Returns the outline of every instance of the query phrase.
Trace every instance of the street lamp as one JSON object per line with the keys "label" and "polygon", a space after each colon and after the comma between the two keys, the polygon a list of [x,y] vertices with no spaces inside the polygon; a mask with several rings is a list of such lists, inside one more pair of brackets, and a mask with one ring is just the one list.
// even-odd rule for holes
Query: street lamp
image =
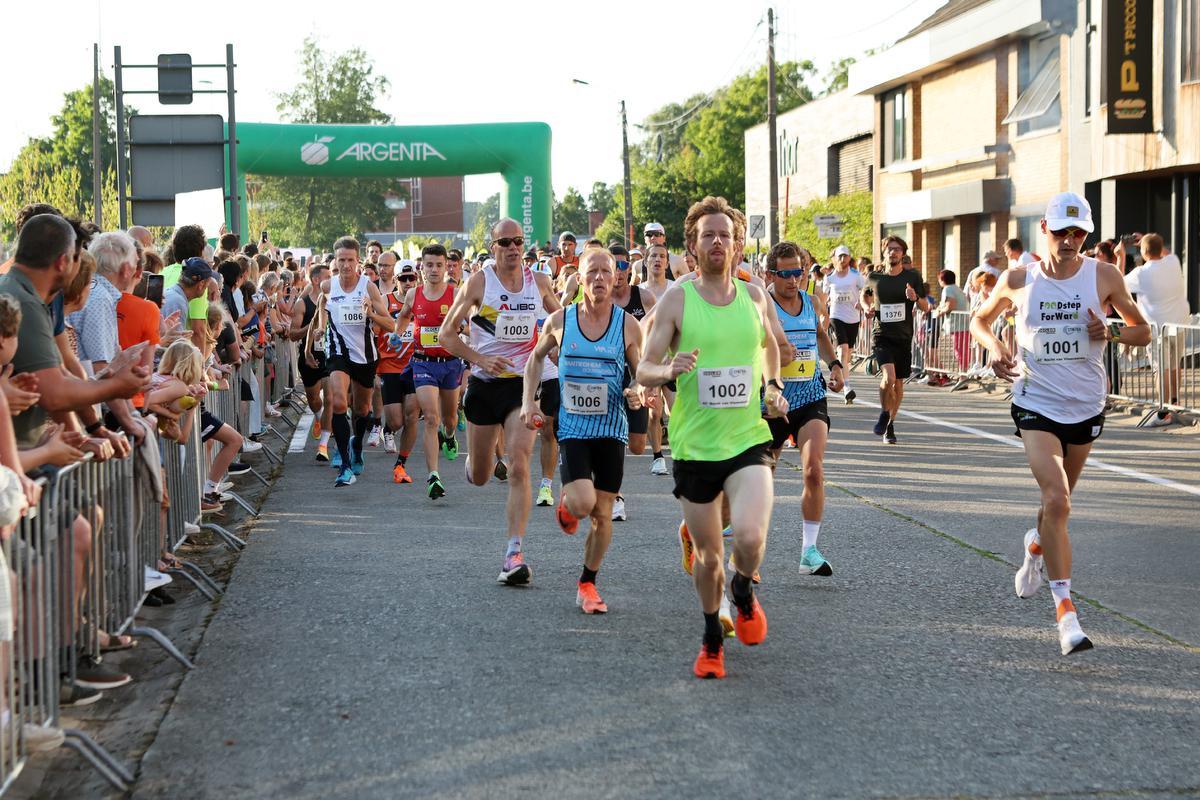
{"label": "street lamp", "polygon": [[[626,107],[625,99],[620,99],[620,109],[622,133],[623,185],[624,207],[624,215],[623,236],[627,248],[633,244],[631,230],[633,214],[632,209],[632,197]],[[582,79],[572,78],[572,83],[591,87],[591,83]]]}
{"label": "street lamp", "polygon": [[398,236],[397,232],[396,213],[394,213],[407,207],[406,200],[398,195],[388,195],[385,199],[385,206],[393,212],[393,240],[392,245],[394,249]]}

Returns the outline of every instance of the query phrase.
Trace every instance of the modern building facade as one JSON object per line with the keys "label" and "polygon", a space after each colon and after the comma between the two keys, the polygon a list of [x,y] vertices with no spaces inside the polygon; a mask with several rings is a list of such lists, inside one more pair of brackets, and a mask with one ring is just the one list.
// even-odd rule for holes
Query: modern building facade
{"label": "modern building facade", "polygon": [[389,246],[393,243],[414,234],[459,240],[465,238],[464,199],[464,179],[460,177],[401,178],[396,182],[408,190],[409,198],[404,207],[395,211],[392,230],[366,233],[367,238],[374,238]]}
{"label": "modern building facade", "polygon": [[1062,190],[1083,192],[1093,207],[1100,239],[1152,230],[1162,233],[1184,264],[1191,308],[1200,305],[1200,0],[952,0],[889,48],[850,67],[850,91],[873,100],[875,220],[880,237],[894,232],[908,239],[913,257],[930,280],[944,267],[963,275],[989,250],[1016,235],[1034,252],[1044,246],[1038,224],[1048,198]]}

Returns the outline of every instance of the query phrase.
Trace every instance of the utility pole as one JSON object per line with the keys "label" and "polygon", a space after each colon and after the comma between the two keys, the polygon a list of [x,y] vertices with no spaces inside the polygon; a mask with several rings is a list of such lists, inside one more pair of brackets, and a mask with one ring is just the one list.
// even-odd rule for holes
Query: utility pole
{"label": "utility pole", "polygon": [[770,202],[768,218],[768,232],[770,243],[774,246],[779,240],[778,215],[778,177],[776,75],[775,51],[774,47],[775,25],[773,8],[768,8],[768,46],[767,50],[768,70],[768,96],[767,101],[769,152],[769,194]]}
{"label": "utility pole", "polygon": [[226,66],[228,113],[227,122],[227,150],[228,154],[227,171],[229,186],[230,231],[247,241],[250,233],[241,231],[240,183],[237,164],[237,143],[234,76],[235,67],[232,43],[226,43]]}
{"label": "utility pole", "polygon": [[127,164],[125,151],[126,143],[124,111],[124,100],[121,46],[114,46],[114,97],[116,133],[116,145],[117,149],[116,160],[118,199],[118,227],[123,230],[127,228],[126,177]]}
{"label": "utility pole", "polygon": [[98,227],[103,229],[102,199],[102,162],[101,137],[99,43],[94,43],[94,65],[92,111],[93,122],[92,143],[93,167],[93,220]]}
{"label": "utility pole", "polygon": [[633,219],[632,204],[632,196],[627,125],[626,107],[625,100],[620,100],[621,112],[623,155],[624,201],[624,218],[623,235],[627,248],[633,244],[631,236],[631,227]]}

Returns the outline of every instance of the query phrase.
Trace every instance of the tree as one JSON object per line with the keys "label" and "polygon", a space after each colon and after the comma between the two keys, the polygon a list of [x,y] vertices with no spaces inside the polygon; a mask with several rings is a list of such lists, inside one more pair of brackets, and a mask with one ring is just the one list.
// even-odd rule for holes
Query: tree
{"label": "tree", "polygon": [[482,247],[489,241],[492,229],[500,217],[500,196],[498,192],[487,198],[480,206],[474,225],[470,234],[470,241],[477,246]]}
{"label": "tree", "polygon": [[848,88],[848,74],[850,66],[857,62],[853,56],[848,56],[834,62],[826,75],[824,88],[821,94],[826,96]]}
{"label": "tree", "polygon": [[599,212],[607,216],[615,206],[620,205],[615,196],[615,187],[602,181],[595,181],[588,198],[588,207],[590,211]]}
{"label": "tree", "polygon": [[[784,238],[808,248],[818,263],[827,263],[834,248],[841,244],[847,245],[855,256],[868,256],[874,261],[879,257],[874,248],[872,194],[869,190],[814,199],[804,206],[790,210],[783,232]],[[840,216],[843,221],[841,237],[831,239],[819,238],[817,226],[812,222],[814,215],[829,215]]]}
{"label": "tree", "polygon": [[[386,194],[400,190],[397,180],[384,178],[351,178],[329,179],[293,176],[261,176],[251,200],[251,214],[279,245],[312,246],[327,250],[339,236],[391,228],[393,216],[384,204]],[[391,87],[387,77],[376,75],[371,59],[360,47],[327,53],[310,37],[303,44],[300,82],[289,92],[277,93],[277,110],[285,121],[310,124],[387,124],[393,119],[376,105]]]}
{"label": "tree", "polygon": [[555,202],[553,216],[553,228],[557,231],[571,231],[578,236],[585,235],[588,229],[588,210],[583,196],[573,187],[569,187],[561,202]]}

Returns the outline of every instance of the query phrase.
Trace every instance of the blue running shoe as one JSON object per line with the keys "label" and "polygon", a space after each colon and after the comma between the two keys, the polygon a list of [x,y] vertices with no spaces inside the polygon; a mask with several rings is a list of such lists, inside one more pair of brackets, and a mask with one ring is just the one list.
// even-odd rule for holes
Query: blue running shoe
{"label": "blue running shoe", "polygon": [[467,421],[465,415],[465,411],[460,408],[458,413],[457,430],[461,432],[466,430]]}
{"label": "blue running shoe", "polygon": [[356,482],[356,478],[351,468],[349,467],[345,467],[340,470],[338,477],[335,482],[335,487],[348,486],[353,484]]}
{"label": "blue running shoe", "polygon": [[882,411],[877,422],[872,430],[875,436],[883,436],[890,421],[890,416],[887,411]]}
{"label": "blue running shoe", "polygon": [[361,450],[356,450],[352,448],[351,453],[351,468],[354,475],[361,475],[365,467],[365,464]]}
{"label": "blue running shoe", "polygon": [[340,450],[335,446],[332,454],[332,458],[330,464],[334,469],[340,471],[342,464]]}
{"label": "blue running shoe", "polygon": [[801,560],[799,570],[801,574],[808,574],[828,577],[832,575],[832,569],[829,563],[814,545],[804,549]]}

